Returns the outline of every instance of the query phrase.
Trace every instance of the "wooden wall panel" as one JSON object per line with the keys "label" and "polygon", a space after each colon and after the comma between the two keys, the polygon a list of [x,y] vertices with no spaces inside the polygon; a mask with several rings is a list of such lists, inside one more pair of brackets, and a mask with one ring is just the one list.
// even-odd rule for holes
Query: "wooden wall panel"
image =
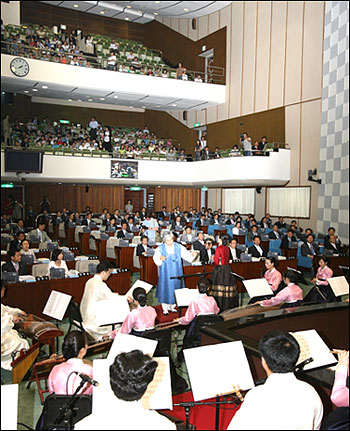
{"label": "wooden wall panel", "polygon": [[232,148],[233,145],[239,143],[239,139],[240,133],[246,131],[252,139],[253,141],[258,140],[264,135],[267,136],[269,142],[285,142],[285,120],[284,107],[276,109],[248,115],[219,122],[207,125],[207,140],[210,150],[214,150],[216,145],[221,149]]}
{"label": "wooden wall panel", "polygon": [[32,205],[35,211],[39,211],[39,205],[44,195],[47,195],[51,203],[51,211],[61,210],[65,206],[72,210],[83,211],[88,204],[96,212],[102,212],[103,207],[107,207],[111,211],[117,208],[124,208],[124,187],[120,186],[106,185],[90,185],[87,193],[84,185],[60,184],[25,184],[25,195],[26,207]]}
{"label": "wooden wall panel", "polygon": [[65,24],[69,32],[78,28],[82,30],[84,34],[94,33],[139,41],[143,42],[144,34],[144,28],[143,24],[139,24],[96,15],[58,7],[34,1],[21,1],[21,23],[29,23],[44,24],[50,27],[60,24]]}
{"label": "wooden wall panel", "polygon": [[31,110],[31,98],[27,96],[19,94],[15,94],[17,95],[13,95],[13,104],[1,104],[1,113],[3,118],[5,115],[9,114],[11,124],[16,119],[22,122],[28,119],[32,115]]}
{"label": "wooden wall panel", "polygon": [[173,207],[180,206],[181,210],[185,210],[191,207],[198,209],[200,209],[200,205],[201,191],[199,188],[172,188],[163,187],[159,188],[155,188],[155,210],[160,211],[162,206],[166,205],[168,211],[172,211]]}

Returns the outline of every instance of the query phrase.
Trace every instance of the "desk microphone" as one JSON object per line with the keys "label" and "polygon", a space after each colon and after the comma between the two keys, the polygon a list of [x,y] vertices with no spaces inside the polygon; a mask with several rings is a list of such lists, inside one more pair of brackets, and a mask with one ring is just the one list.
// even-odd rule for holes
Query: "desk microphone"
{"label": "desk microphone", "polygon": [[99,385],[99,381],[98,383],[97,381],[92,379],[87,375],[82,373],[76,372],[75,372],[83,381],[87,382],[96,387],[97,386]]}

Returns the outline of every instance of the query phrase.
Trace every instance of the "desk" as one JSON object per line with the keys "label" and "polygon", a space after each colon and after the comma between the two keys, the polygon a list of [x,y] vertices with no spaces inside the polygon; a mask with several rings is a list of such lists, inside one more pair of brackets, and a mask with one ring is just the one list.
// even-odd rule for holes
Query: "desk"
{"label": "desk", "polygon": [[133,261],[135,249],[135,247],[123,247],[115,246],[114,249],[115,249],[116,261],[116,266],[119,268],[128,268],[132,273],[137,272],[139,272],[139,268],[134,267]]}
{"label": "desk", "polygon": [[68,247],[76,247],[80,245],[75,242],[75,227],[71,227],[73,228],[65,228],[65,232],[66,242]]}
{"label": "desk", "polygon": [[[36,315],[44,319],[49,320],[48,316],[43,315],[42,312],[49,297],[52,290],[72,295],[74,301],[80,303],[84,290],[85,284],[92,275],[69,279],[46,280],[28,283],[22,283],[6,284],[7,288],[3,302],[7,305],[20,308],[28,312]],[[115,292],[125,294],[130,288],[130,271],[120,273],[111,275],[107,282],[108,286]]]}
{"label": "desk", "polygon": [[[231,320],[202,328],[202,345],[216,344],[223,342],[242,340],[255,382],[267,376],[262,368],[260,355],[258,349],[258,342],[263,335],[272,330],[293,331],[298,331],[310,329],[316,329],[330,349],[335,348],[348,349],[349,343],[349,303],[332,303],[298,307],[291,309],[283,309],[261,313],[257,315]],[[330,398],[330,394],[334,379],[334,373],[326,368],[316,371],[305,371],[300,377],[314,386],[322,400],[327,415],[333,408]]]}
{"label": "desk", "polygon": [[[93,255],[97,252],[94,250],[90,249],[89,244],[90,236],[90,232],[86,233],[82,232],[79,232],[79,236],[80,248],[82,255],[88,255],[93,254]],[[92,230],[97,230],[97,228],[92,228]]]}
{"label": "desk", "polygon": [[[263,260],[258,262],[235,262],[231,264],[232,271],[247,279],[262,278],[262,272],[264,269],[264,264]],[[141,272],[140,276],[142,280],[147,282],[153,285],[157,285],[158,281],[158,271],[152,257],[140,256],[140,260]],[[280,260],[278,262],[278,269],[282,274],[289,267],[297,269],[297,259],[291,258],[292,259]],[[202,266],[184,266],[183,269],[184,275],[200,273],[204,270]],[[188,288],[193,288],[197,287],[197,282],[200,276],[199,274],[198,277],[189,277],[185,279],[185,286]],[[214,267],[213,265],[205,265],[205,272],[212,272]],[[243,290],[240,282],[238,288],[240,293]]]}

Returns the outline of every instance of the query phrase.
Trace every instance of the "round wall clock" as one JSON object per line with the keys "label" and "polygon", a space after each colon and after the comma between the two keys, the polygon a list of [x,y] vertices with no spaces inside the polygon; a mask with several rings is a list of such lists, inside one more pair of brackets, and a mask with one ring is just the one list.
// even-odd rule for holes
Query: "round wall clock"
{"label": "round wall clock", "polygon": [[10,64],[10,67],[11,71],[15,76],[22,77],[26,76],[29,72],[29,65],[27,61],[23,58],[18,57],[18,58],[13,59]]}

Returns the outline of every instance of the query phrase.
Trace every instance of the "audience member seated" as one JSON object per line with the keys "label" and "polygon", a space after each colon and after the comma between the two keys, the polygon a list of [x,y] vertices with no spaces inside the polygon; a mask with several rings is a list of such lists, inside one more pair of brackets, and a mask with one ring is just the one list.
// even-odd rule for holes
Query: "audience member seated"
{"label": "audience member seated", "polygon": [[294,271],[288,270],[284,273],[283,280],[286,286],[278,292],[276,296],[266,300],[260,301],[259,302],[261,306],[273,306],[281,304],[281,308],[287,308],[299,306],[302,304],[303,295],[302,294],[302,290],[297,284],[297,277]]}
{"label": "audience member seated", "polygon": [[236,260],[240,259],[240,258],[242,251],[237,248],[237,240],[233,238],[230,242],[229,246],[230,256],[229,258],[231,262]]}
{"label": "audience member seated", "polygon": [[192,232],[192,228],[190,226],[186,226],[185,229],[185,233],[180,236],[180,242],[189,243],[193,243],[194,238],[193,237]]}
{"label": "audience member seated", "polygon": [[[110,385],[114,394],[118,398],[114,401],[111,397],[107,398],[105,403],[99,409],[75,424],[75,430],[95,430],[101,428],[108,430],[122,429],[149,430],[175,430],[177,426],[168,419],[154,411],[145,409],[142,404],[141,399],[147,389],[149,383],[153,380],[158,363],[149,356],[144,354],[139,350],[134,350],[127,353],[122,353],[116,356],[113,364],[109,367]],[[118,421],[110,420],[110,412],[115,412],[118,417]]]}
{"label": "audience member seated", "polygon": [[258,227],[257,225],[253,225],[247,235],[247,239],[249,242],[254,241],[254,237],[255,239],[258,235]]}
{"label": "audience member seated", "polygon": [[306,239],[306,243],[302,244],[301,249],[301,255],[303,256],[307,256],[312,259],[319,253],[319,249],[318,245],[314,241],[313,233],[312,235],[311,233],[307,235]]}
{"label": "audience member seated", "polygon": [[56,249],[52,251],[51,261],[50,262],[49,261],[47,274],[50,278],[51,272],[51,268],[58,269],[64,269],[65,273],[65,277],[69,275],[69,271],[66,263],[63,259],[63,251],[60,249]]}
{"label": "audience member seated", "polygon": [[34,238],[38,238],[39,237],[40,242],[51,242],[51,240],[45,230],[46,226],[47,225],[40,220],[38,220],[37,227],[37,229],[35,229],[29,232],[28,237],[28,239],[32,242]]}
{"label": "audience member seated", "polygon": [[263,229],[269,229],[270,227],[270,223],[269,225],[268,220],[266,216],[262,218],[260,223],[260,227]]}
{"label": "audience member seated", "polygon": [[[232,228],[232,234],[235,235],[240,235],[240,231],[245,231],[245,228],[240,221],[236,221],[235,226],[236,227]],[[257,234],[257,229],[256,232]]]}
{"label": "audience member seated", "polygon": [[282,239],[281,245],[281,249],[288,249],[289,247],[289,243],[292,242],[296,242],[297,240],[297,239],[294,235],[294,233],[292,229],[288,229],[287,233]]}
{"label": "audience member seated", "polygon": [[11,248],[8,252],[9,261],[3,264],[2,267],[2,272],[7,272],[16,273],[20,276],[25,275],[27,275],[27,266],[21,262],[21,254],[20,250],[13,248]]}
{"label": "audience member seated", "polygon": [[276,240],[281,239],[281,235],[278,230],[279,229],[277,224],[275,224],[273,225],[273,229],[270,233],[269,231],[269,239],[272,240]]}
{"label": "audience member seated", "polygon": [[193,246],[193,250],[196,250],[200,252],[200,256],[199,258],[202,264],[204,264],[208,262],[208,256],[207,251],[205,245],[204,238],[204,234],[201,232],[199,232],[197,236],[197,238],[193,243],[192,248]]}
{"label": "audience member seated", "polygon": [[[87,351],[87,340],[84,332],[78,331],[71,331],[65,336],[62,348],[62,353],[67,362],[57,365],[52,369],[48,378],[48,384],[49,392],[61,395],[73,394],[81,382],[81,378],[77,373],[81,373],[85,374],[91,378],[93,378],[93,372],[92,363],[90,364],[83,360],[84,357]],[[90,383],[86,382],[82,389],[78,393],[88,395],[92,394],[93,387]]]}
{"label": "audience member seated", "polygon": [[259,258],[268,256],[267,255],[265,249],[260,245],[261,243],[261,237],[258,235],[254,237],[253,242],[254,244],[248,249],[248,253],[252,255],[252,257]]}
{"label": "audience member seated", "polygon": [[[293,374],[300,354],[300,346],[294,337],[288,333],[280,331],[273,331],[264,335],[259,342],[259,347],[262,365],[267,375],[267,382],[248,391],[240,408],[235,414],[227,429],[232,430],[279,429],[301,429],[316,430],[320,428],[323,412],[323,407],[321,399],[313,387],[307,383],[300,380]],[[270,403],[272,398],[274,402]]]}
{"label": "audience member seated", "polygon": [[25,238],[25,233],[22,231],[18,231],[16,235],[14,235],[14,239],[9,243],[9,249],[13,248],[16,249],[21,249],[22,242]]}
{"label": "audience member seated", "polygon": [[30,243],[27,239],[23,239],[21,243],[21,249],[20,251],[22,255],[32,256],[34,260],[35,259],[36,259],[35,253],[34,253],[33,249],[30,249]]}
{"label": "audience member seated", "polygon": [[173,220],[171,227],[174,231],[177,227],[179,229],[183,229],[183,225],[181,220],[181,216],[176,216],[175,220]]}
{"label": "audience member seated", "polygon": [[339,242],[334,234],[332,234],[329,236],[329,240],[326,242],[325,240],[325,247],[328,251],[329,250],[333,251],[333,254],[340,254],[341,252],[340,240]]}
{"label": "audience member seated", "polygon": [[[14,353],[16,357],[21,349],[29,349],[29,344],[24,338],[20,337],[18,333],[14,328],[15,324],[20,322],[22,318],[26,316],[26,312],[20,309],[7,306],[1,303],[1,368],[11,371],[12,369],[11,364],[15,358],[11,357]],[[3,280],[1,278],[1,300],[4,298],[6,290]]]}
{"label": "audience member seated", "polygon": [[124,220],[121,225],[121,229],[117,231],[117,238],[121,239],[125,239],[128,232],[127,227],[128,226],[126,221]]}
{"label": "audience member seated", "polygon": [[93,215],[92,212],[88,212],[86,215],[86,216],[82,221],[81,225],[84,226],[90,227],[90,223],[95,223],[91,220]]}
{"label": "audience member seated", "polygon": [[335,235],[335,228],[333,227],[329,227],[328,229],[328,233],[325,238],[325,246],[327,249],[327,246],[330,240],[330,236],[333,235],[335,236],[336,240],[336,242],[340,248],[341,243],[337,235]]}
{"label": "audience member seated", "polygon": [[141,237],[141,243],[137,245],[136,254],[138,256],[147,256],[148,245],[148,237],[144,235],[144,236]]}
{"label": "audience member seated", "polygon": [[283,217],[279,217],[278,223],[277,221],[276,223],[279,229],[286,228],[286,222],[285,224],[284,219]]}
{"label": "audience member seated", "polygon": [[120,329],[117,329],[111,332],[110,336],[114,339],[118,332],[138,336],[142,336],[146,333],[144,332],[149,330],[154,329],[157,314],[154,308],[150,306],[147,306],[147,295],[145,289],[141,288],[136,288],[133,292],[134,305],[137,307],[132,310],[130,314],[128,314],[123,323]]}

